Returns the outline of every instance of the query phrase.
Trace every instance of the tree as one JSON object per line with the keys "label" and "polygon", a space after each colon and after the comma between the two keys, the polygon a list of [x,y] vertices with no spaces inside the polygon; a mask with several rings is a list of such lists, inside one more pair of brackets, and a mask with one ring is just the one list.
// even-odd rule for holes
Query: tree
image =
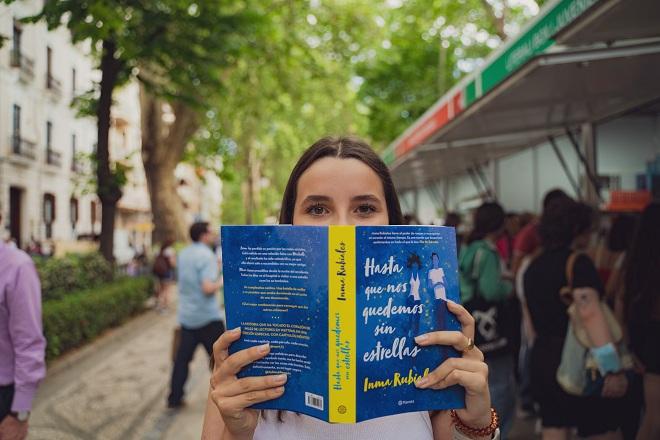
{"label": "tree", "polygon": [[223,223],[259,223],[276,218],[283,189],[293,164],[303,149],[325,134],[364,133],[365,120],[356,107],[356,97],[350,60],[368,37],[370,8],[367,4],[345,4],[341,2],[325,2],[317,4],[302,2],[277,1],[271,3],[270,22],[252,49],[242,57],[227,77],[225,91],[208,114],[198,137],[192,144],[199,151],[204,150],[224,155],[224,171]]}
{"label": "tree", "polygon": [[391,142],[424,113],[438,99],[465,75],[478,67],[486,56],[525,21],[538,10],[531,1],[531,8],[522,7],[518,1],[514,7],[510,1],[478,0],[453,1],[447,0],[409,0],[405,2],[385,2],[374,19],[379,32],[372,49],[371,56],[365,57],[356,67],[356,72],[363,80],[359,93],[360,102],[368,109],[369,126],[368,133],[381,147]]}
{"label": "tree", "polygon": [[[202,93],[189,93],[196,87],[219,85],[217,70],[201,66],[222,66],[227,64],[227,57],[241,45],[233,38],[244,25],[251,23],[253,16],[246,12],[241,2],[223,2],[211,0],[195,3],[184,0],[158,0],[151,2],[138,2],[126,0],[62,0],[45,2],[41,12],[25,20],[35,22],[43,19],[51,30],[65,24],[71,33],[73,42],[89,42],[101,73],[94,103],[98,132],[96,171],[97,191],[102,207],[100,250],[106,259],[113,260],[114,229],[116,205],[122,195],[121,181],[110,161],[108,145],[113,91],[119,86],[139,74],[143,68],[153,75],[153,81],[141,77],[149,86],[150,93],[194,104]],[[189,113],[179,115],[188,122],[174,124],[171,131],[182,130],[168,139],[176,146],[177,137],[190,136],[193,125]],[[147,154],[147,158],[156,169],[161,164],[168,166],[173,159],[161,160]],[[153,178],[150,183],[157,185],[163,181]],[[150,192],[161,190],[150,185]],[[3,0],[9,4],[16,0]]]}

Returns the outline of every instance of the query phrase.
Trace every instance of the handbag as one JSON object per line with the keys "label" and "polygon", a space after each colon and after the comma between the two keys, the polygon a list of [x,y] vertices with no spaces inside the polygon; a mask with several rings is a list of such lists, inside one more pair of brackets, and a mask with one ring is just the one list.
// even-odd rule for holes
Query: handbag
{"label": "handbag", "polygon": [[[594,347],[573,301],[573,290],[574,266],[579,253],[572,253],[569,257],[566,264],[566,273],[567,285],[560,290],[560,298],[569,305],[567,311],[569,322],[566,336],[562,350],[561,359],[556,375],[556,380],[564,391],[570,394],[578,396],[597,396],[601,394],[605,377],[601,374],[597,363],[590,350]],[[632,372],[633,362],[632,357],[623,343],[623,332],[612,311],[605,301],[601,300],[599,305],[619,356],[623,370],[627,373]]]}
{"label": "handbag", "polygon": [[475,254],[470,275],[466,277],[473,286],[473,295],[471,299],[464,303],[464,307],[471,313],[475,320],[475,344],[486,357],[491,357],[511,352],[511,336],[512,332],[510,328],[514,317],[512,311],[515,304],[508,300],[492,302],[485,299],[479,290],[479,264],[482,250],[478,249]]}

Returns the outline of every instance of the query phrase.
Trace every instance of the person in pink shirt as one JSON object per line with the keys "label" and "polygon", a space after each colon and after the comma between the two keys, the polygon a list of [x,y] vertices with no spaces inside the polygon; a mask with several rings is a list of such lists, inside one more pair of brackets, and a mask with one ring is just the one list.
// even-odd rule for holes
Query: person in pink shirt
{"label": "person in pink shirt", "polygon": [[45,376],[45,351],[46,343],[42,329],[41,302],[41,287],[35,267],[31,258],[25,253],[0,241],[0,439],[24,440],[27,436],[29,415],[38,385]]}

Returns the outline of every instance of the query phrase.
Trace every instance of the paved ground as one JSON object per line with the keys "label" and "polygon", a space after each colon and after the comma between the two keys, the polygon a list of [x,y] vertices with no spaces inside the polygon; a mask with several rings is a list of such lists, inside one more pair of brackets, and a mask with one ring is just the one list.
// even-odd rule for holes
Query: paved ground
{"label": "paved ground", "polygon": [[29,440],[88,439],[199,439],[201,434],[201,424],[209,377],[206,353],[199,347],[192,365],[188,386],[188,408],[175,412],[164,408],[169,385],[171,341],[175,320],[173,311],[165,315],[149,312],[104,336],[91,345],[60,360],[50,367],[48,376],[40,388],[31,418]]}
{"label": "paved ground", "polygon": [[[150,311],[105,335],[90,345],[59,360],[49,367],[48,376],[40,388],[30,422],[30,440],[111,440],[140,439],[191,440],[200,438],[209,374],[206,354],[200,346],[196,352],[187,386],[187,407],[176,412],[164,408],[169,385],[171,340],[175,322],[174,312],[163,315]],[[533,439],[533,422],[519,420],[510,438],[511,440]]]}

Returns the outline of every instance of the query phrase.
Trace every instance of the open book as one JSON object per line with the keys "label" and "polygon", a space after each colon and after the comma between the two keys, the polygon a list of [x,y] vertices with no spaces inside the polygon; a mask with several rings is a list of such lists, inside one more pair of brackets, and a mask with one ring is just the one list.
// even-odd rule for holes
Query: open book
{"label": "open book", "polygon": [[231,346],[231,352],[268,342],[272,345],[270,354],[241,371],[239,377],[286,373],[288,377],[283,397],[253,406],[260,409],[281,409],[306,414],[329,422],[350,423],[405,412],[464,407],[463,389],[457,386],[438,391],[416,389],[414,381],[432,371],[448,357],[460,355],[451,348],[438,346],[422,347],[415,344],[414,336],[435,330],[459,330],[461,325],[447,309],[446,300],[459,301],[455,233],[453,228],[426,226],[222,226],[221,231],[227,328],[242,327],[242,338]]}

